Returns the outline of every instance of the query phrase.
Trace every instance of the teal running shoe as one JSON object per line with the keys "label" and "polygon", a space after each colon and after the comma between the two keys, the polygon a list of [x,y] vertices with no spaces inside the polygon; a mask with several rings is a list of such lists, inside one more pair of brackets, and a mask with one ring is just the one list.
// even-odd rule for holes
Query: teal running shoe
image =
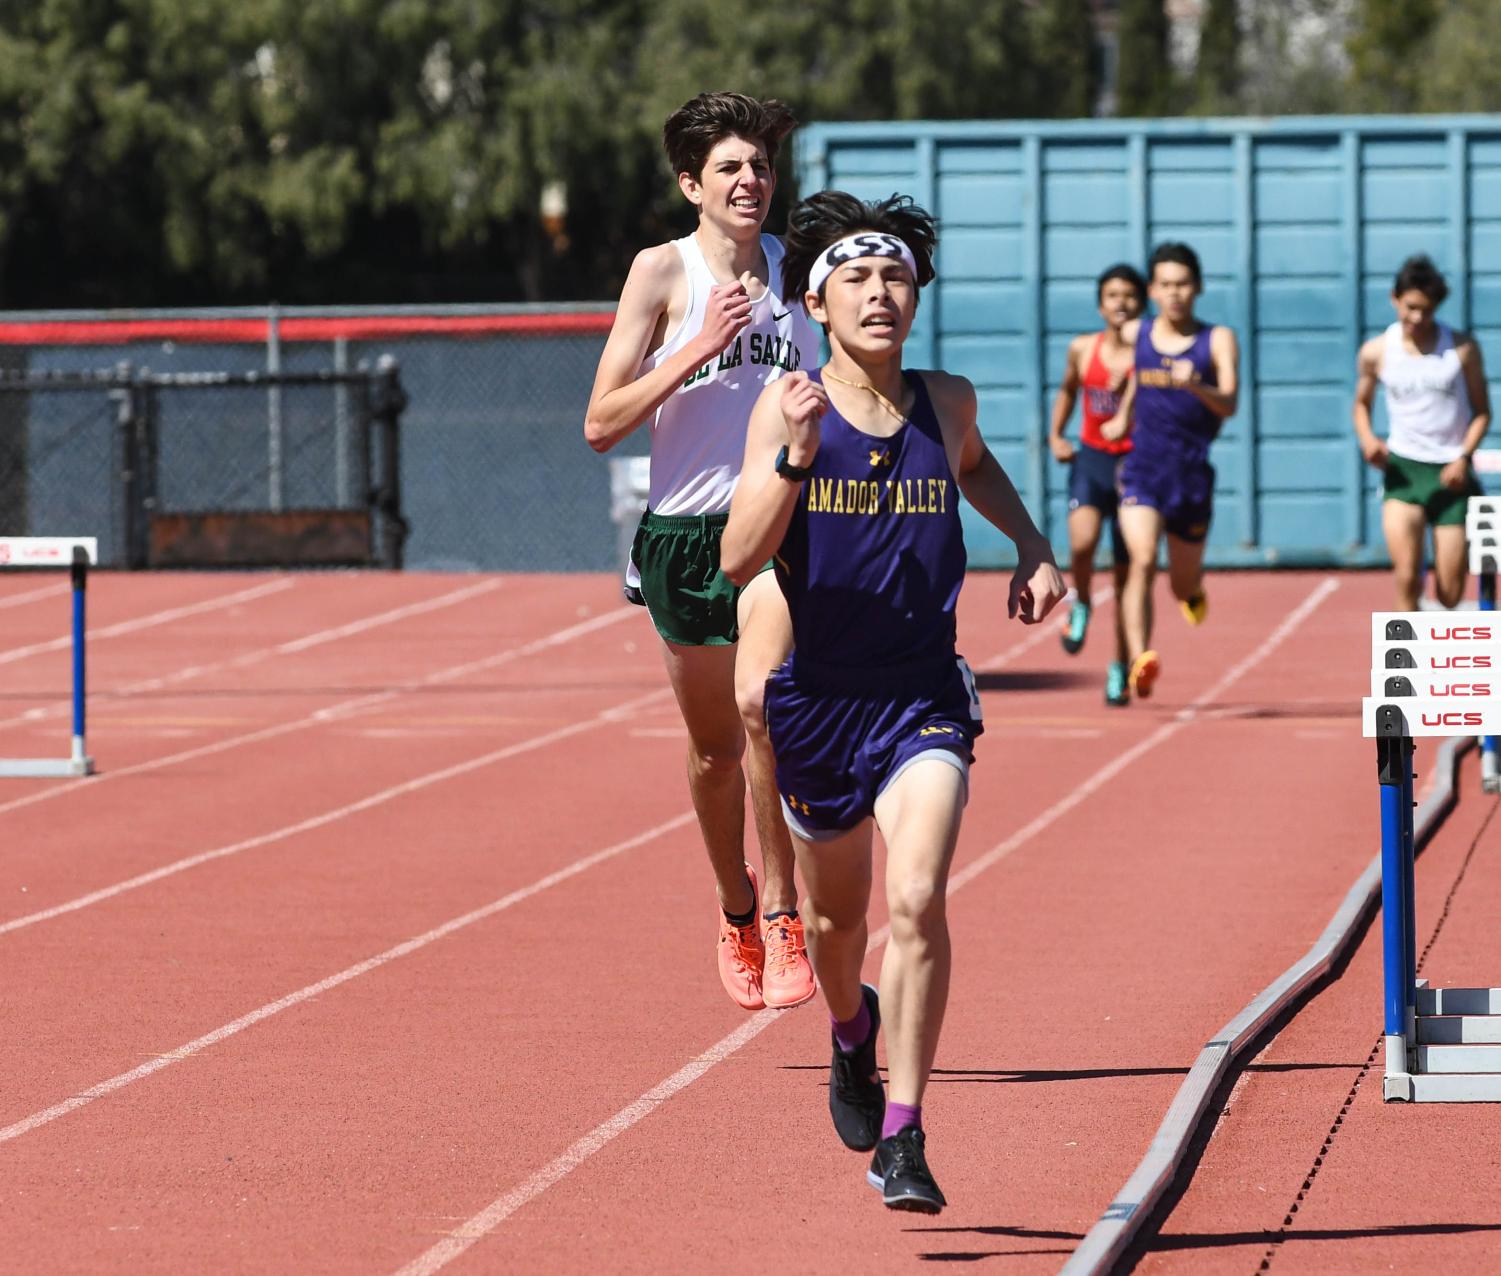
{"label": "teal running shoe", "polygon": [[1114,661],[1108,664],[1105,693],[1105,701],[1108,705],[1117,706],[1129,705],[1129,695],[1127,669],[1123,662]]}
{"label": "teal running shoe", "polygon": [[1064,651],[1070,655],[1077,654],[1083,647],[1091,612],[1090,604],[1076,600],[1071,607],[1067,625],[1061,637],[1061,643]]}

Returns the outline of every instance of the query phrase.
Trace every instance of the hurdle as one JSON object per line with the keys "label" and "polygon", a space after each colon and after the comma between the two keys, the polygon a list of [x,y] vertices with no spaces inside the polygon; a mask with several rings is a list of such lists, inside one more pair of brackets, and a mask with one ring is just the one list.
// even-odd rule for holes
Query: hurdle
{"label": "hurdle", "polygon": [[1387,1102],[1501,1102],[1501,988],[1434,988],[1416,978],[1414,760],[1415,739],[1477,735],[1490,740],[1501,733],[1501,681],[1491,675],[1501,668],[1501,622],[1475,612],[1373,612],[1371,694],[1362,701],[1363,735],[1376,740],[1380,805],[1385,1068],[1382,1091]]}
{"label": "hurdle", "polygon": [[88,568],[98,561],[97,537],[0,537],[0,569],[70,569],[72,584],[72,734],[69,755],[62,758],[0,759],[0,778],[49,778],[91,775],[94,770],[93,760],[88,756],[85,740],[86,669],[85,660],[85,602]]}
{"label": "hurdle", "polygon": [[[1466,509],[1466,536],[1469,571],[1476,577],[1478,585],[1478,610],[1493,613],[1496,609],[1496,577],[1501,558],[1501,497],[1491,496],[1469,497]],[[1482,789],[1488,793],[1501,792],[1501,766],[1498,762],[1496,736],[1486,736],[1481,739]]]}

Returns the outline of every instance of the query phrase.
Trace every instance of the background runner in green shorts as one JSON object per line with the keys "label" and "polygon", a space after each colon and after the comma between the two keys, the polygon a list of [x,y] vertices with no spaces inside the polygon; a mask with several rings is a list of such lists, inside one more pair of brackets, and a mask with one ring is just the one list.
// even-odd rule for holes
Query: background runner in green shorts
{"label": "background runner in green shorts", "polygon": [[[633,263],[599,364],[584,429],[594,450],[607,451],[648,421],[652,431],[649,507],[637,533],[627,587],[645,602],[663,643],[664,663],[689,735],[688,783],[719,894],[717,968],[731,999],[746,1009],[800,1005],[816,992],[798,913],[791,844],[780,810],[761,701],[766,678],[792,647],[788,609],[772,574],[764,572],[739,591],[719,571],[719,541],[742,464],[747,423],[761,390],[778,376],[817,361],[819,344],[799,297],[785,302],[779,292],[781,241],[761,233],[775,188],[775,152],[796,121],[783,103],[718,92],[698,96],[668,117],[663,139],[680,191],[699,213],[694,233],[641,252]],[[744,855],[747,771],[765,879],[762,885]]]}
{"label": "background runner in green shorts", "polygon": [[[1359,352],[1353,416],[1357,438],[1366,461],[1384,470],[1383,527],[1394,570],[1398,611],[1418,607],[1425,528],[1432,527],[1435,594],[1441,606],[1454,607],[1463,596],[1467,570],[1464,525],[1466,497],[1479,491],[1470,461],[1491,423],[1488,393],[1480,348],[1474,338],[1436,321],[1435,312],[1449,293],[1445,279],[1426,256],[1410,257],[1396,274],[1391,298],[1398,318],[1383,334],[1364,343]],[[1375,435],[1371,415],[1377,382],[1384,386],[1389,426],[1386,440]]]}

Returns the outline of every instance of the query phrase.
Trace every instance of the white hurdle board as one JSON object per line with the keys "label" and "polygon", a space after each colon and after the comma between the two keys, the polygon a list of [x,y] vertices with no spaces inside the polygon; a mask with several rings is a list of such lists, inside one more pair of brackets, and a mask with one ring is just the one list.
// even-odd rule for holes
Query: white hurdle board
{"label": "white hurdle board", "polygon": [[72,567],[74,549],[83,549],[90,567],[98,564],[98,543],[96,537],[0,537],[0,568],[47,568],[60,569]]}

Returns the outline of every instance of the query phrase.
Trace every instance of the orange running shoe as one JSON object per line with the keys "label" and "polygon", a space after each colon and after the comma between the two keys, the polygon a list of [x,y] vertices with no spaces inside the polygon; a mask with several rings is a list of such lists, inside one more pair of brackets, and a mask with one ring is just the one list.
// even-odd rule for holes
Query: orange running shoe
{"label": "orange running shoe", "polygon": [[767,921],[763,931],[765,954],[763,977],[763,990],[765,1005],[770,1008],[791,1008],[809,1001],[816,993],[815,979],[806,950],[804,928],[802,920],[784,914]]}
{"label": "orange running shoe", "polygon": [[728,920],[722,907],[718,908],[719,926],[717,957],[719,972],[723,985],[733,1001],[745,1010],[763,1009],[762,974],[765,952],[759,926],[759,886],[754,870],[747,863],[746,872],[752,889],[754,915],[750,924],[739,928]]}
{"label": "orange running shoe", "polygon": [[1129,683],[1132,690],[1139,699],[1148,698],[1151,694],[1153,686],[1160,673],[1161,663],[1160,658],[1154,650],[1143,651],[1132,664],[1129,675]]}

